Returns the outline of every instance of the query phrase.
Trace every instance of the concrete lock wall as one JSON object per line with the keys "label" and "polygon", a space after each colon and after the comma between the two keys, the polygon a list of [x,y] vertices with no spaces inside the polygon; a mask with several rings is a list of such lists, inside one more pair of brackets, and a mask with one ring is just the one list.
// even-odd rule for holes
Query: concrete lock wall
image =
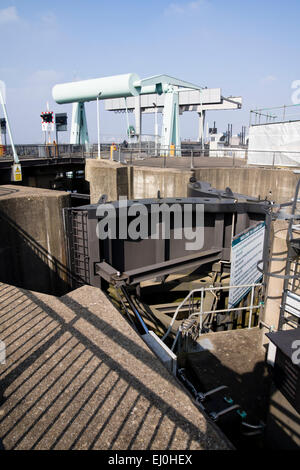
{"label": "concrete lock wall", "polygon": [[99,160],[87,159],[85,175],[86,179],[90,184],[91,203],[97,203],[102,194],[107,194],[109,200],[116,200],[121,196],[125,196],[130,199],[149,198],[156,198],[159,189],[162,197],[182,197],[187,195],[187,185],[192,172],[188,170],[168,169],[144,167],[125,166],[115,162],[110,162]]}
{"label": "concrete lock wall", "polygon": [[300,176],[291,169],[241,168],[200,168],[195,170],[167,168],[155,168],[144,166],[127,166],[114,162],[100,160],[86,159],[86,179],[90,184],[91,202],[96,203],[102,194],[107,194],[109,200],[116,200],[120,196],[126,196],[131,199],[136,198],[156,197],[159,189],[162,197],[187,197],[187,184],[191,176],[195,176],[197,180],[206,181],[218,189],[229,187],[236,192],[252,196],[259,196],[263,199],[266,197],[279,203],[287,201],[294,197],[295,186]]}
{"label": "concrete lock wall", "polygon": [[140,198],[156,198],[159,190],[162,197],[183,197],[187,195],[187,185],[192,174],[190,171],[185,171],[173,169],[167,169],[143,167],[132,167],[133,175],[133,199]]}
{"label": "concrete lock wall", "polygon": [[278,203],[286,202],[291,199],[294,195],[296,185],[299,178],[299,175],[293,173],[293,169],[270,169],[255,167],[257,168],[211,168],[195,169],[195,175],[197,179],[209,182],[212,186],[218,189],[224,189],[229,186],[233,191],[251,196],[260,196],[263,200],[266,196]]}
{"label": "concrete lock wall", "polygon": [[90,184],[90,189],[91,203],[97,203],[102,194],[107,194],[109,200],[116,200],[121,196],[128,196],[129,191],[128,168],[115,162],[108,162],[101,160],[86,159],[85,178]]}
{"label": "concrete lock wall", "polygon": [[1,256],[0,271],[0,281],[28,289],[57,295],[61,295],[69,291],[68,278],[66,270],[66,251],[64,234],[62,208],[70,206],[70,197],[68,193],[64,192],[25,187],[14,185],[0,186],[0,252]]}

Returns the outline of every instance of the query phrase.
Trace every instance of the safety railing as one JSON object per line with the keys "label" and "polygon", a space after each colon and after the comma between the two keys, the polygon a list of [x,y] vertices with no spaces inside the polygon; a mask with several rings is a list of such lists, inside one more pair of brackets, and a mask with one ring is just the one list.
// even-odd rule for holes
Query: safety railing
{"label": "safety railing", "polygon": [[[186,168],[193,169],[198,167],[207,166],[211,163],[208,158],[203,159],[202,157],[216,156],[214,153],[199,146],[190,147],[185,145],[179,146],[165,146],[159,145],[155,146],[154,142],[145,142],[140,146],[137,144],[106,144],[101,144],[101,159],[111,160],[128,165],[142,164],[143,162],[152,166],[164,168]],[[222,152],[221,156],[225,157],[222,163],[225,166],[243,166],[246,164],[245,155],[245,149],[240,150],[232,149],[226,149],[226,152]],[[90,151],[90,158],[98,158],[99,153],[95,144]]]}
{"label": "safety railing", "polygon": [[[126,164],[133,164],[140,160],[148,160],[148,163],[164,168],[180,166],[192,169],[205,166],[215,165],[214,161],[208,159],[212,158],[217,159],[222,166],[231,167],[243,167],[249,165],[275,168],[284,166],[293,167],[300,167],[300,152],[296,152],[265,150],[250,150],[240,147],[224,147],[217,149],[202,148],[201,146],[183,144],[180,146],[163,146],[159,144],[156,147],[154,142],[146,142],[141,145],[135,144],[114,144],[115,150],[111,155],[111,145],[101,145],[101,158],[110,159]],[[90,156],[94,158],[98,156],[94,146]]]}
{"label": "safety railing", "polygon": [[277,107],[265,108],[250,110],[250,119],[249,126],[258,125],[272,123],[278,123],[296,121],[300,120],[300,108],[299,104],[294,104],[290,105],[284,105]]}
{"label": "safety railing", "polygon": [[[184,142],[179,146],[172,145],[164,146],[154,141],[138,142],[130,142],[124,141],[120,143],[101,143],[100,147],[96,144],[58,144],[54,143],[32,145],[28,144],[15,146],[17,154],[20,159],[57,158],[79,157],[84,158],[99,158],[99,149],[101,159],[111,160],[128,165],[133,165],[145,160],[151,165],[166,168],[179,167],[193,169],[216,164],[211,158],[215,158],[221,166],[243,167],[249,165],[275,168],[284,166],[295,167],[300,167],[300,152],[290,151],[256,150],[250,150],[245,147],[223,147],[214,149],[202,146]],[[0,145],[0,159],[13,159],[13,153],[10,145]],[[256,155],[260,157],[257,160]]]}
{"label": "safety railing", "polygon": [[[18,145],[14,145],[18,156],[21,159],[54,158],[64,157],[77,156],[85,157],[90,155],[90,146],[73,144],[58,144],[54,144]],[[6,146],[2,146],[2,151],[0,157],[5,158],[13,158],[12,146],[8,145]]]}
{"label": "safety railing", "polygon": [[[157,145],[153,142],[144,142],[139,145],[138,143],[114,144],[101,144],[101,159],[110,159],[124,164],[131,165],[143,161],[152,165],[164,168],[181,167],[193,169],[217,164],[209,158],[217,159],[220,165],[228,167],[243,167],[248,165],[272,168],[281,167],[300,167],[300,152],[294,152],[259,150],[249,150],[245,148],[226,147],[218,149],[203,148],[200,146],[191,146],[183,144],[180,146],[167,146]],[[94,145],[90,147],[89,158],[97,158],[98,155],[97,146]],[[113,146],[115,151],[110,151]]]}
{"label": "safety railing", "polygon": [[248,165],[261,166],[274,168],[277,167],[300,167],[300,151],[282,150],[278,151],[270,150],[264,150],[254,149],[247,149],[247,161]]}
{"label": "safety railing", "polygon": [[[233,286],[203,287],[191,290],[182,302],[178,306],[173,316],[169,326],[165,334],[162,338],[163,342],[168,337],[181,309],[188,303],[189,307],[189,319],[196,317],[198,317],[199,323],[199,333],[201,334],[203,323],[203,315],[213,314],[230,313],[236,311],[242,311],[249,310],[248,328],[251,328],[252,322],[253,310],[262,309],[262,303],[260,302],[254,305],[254,294],[255,288],[261,287],[263,283],[254,283],[252,284],[246,284]],[[230,290],[233,289],[247,289],[243,294],[244,297],[249,292],[251,292],[250,301],[249,305],[241,307],[232,307],[215,310],[204,310],[204,297],[206,292],[214,293],[218,291]],[[198,306],[195,302],[195,294],[200,295],[200,308],[195,311]],[[172,349],[174,347],[180,331],[177,332]],[[199,303],[198,298],[196,303]]]}

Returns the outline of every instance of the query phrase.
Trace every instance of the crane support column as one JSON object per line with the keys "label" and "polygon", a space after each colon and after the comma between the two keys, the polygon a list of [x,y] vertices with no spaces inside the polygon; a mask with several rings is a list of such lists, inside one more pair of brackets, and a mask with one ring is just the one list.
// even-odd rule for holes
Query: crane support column
{"label": "crane support column", "polygon": [[176,156],[180,155],[180,146],[181,144],[180,139],[179,116],[179,92],[174,87],[170,86],[168,91],[165,94],[165,98],[163,116],[162,136],[161,143],[161,155],[168,155],[170,147],[170,145],[175,145],[175,154]]}
{"label": "crane support column", "polygon": [[205,119],[205,111],[202,111],[198,113],[199,117],[199,127],[198,140],[201,144],[202,148],[204,148],[204,137]]}
{"label": "crane support column", "polygon": [[82,144],[87,145],[89,142],[87,123],[84,102],[74,102],[72,109],[72,121],[70,139],[70,144]]}

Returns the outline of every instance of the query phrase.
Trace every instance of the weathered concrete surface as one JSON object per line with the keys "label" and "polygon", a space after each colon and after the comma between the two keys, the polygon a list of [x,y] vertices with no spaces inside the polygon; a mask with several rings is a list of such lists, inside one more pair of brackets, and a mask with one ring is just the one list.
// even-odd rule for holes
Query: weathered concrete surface
{"label": "weathered concrete surface", "polygon": [[[205,167],[189,170],[189,159],[183,157],[175,160],[186,161],[186,166],[182,168],[156,168],[149,165],[145,162],[136,162],[132,167],[113,162],[100,160],[86,159],[86,179],[90,182],[91,202],[95,204],[103,193],[108,194],[109,200],[115,200],[121,195],[131,198],[139,198],[156,197],[159,189],[163,197],[187,197],[187,184],[191,176],[195,176],[199,180],[206,181],[218,189],[229,187],[235,192],[263,198],[267,197],[279,203],[290,200],[294,195],[295,188],[299,175],[294,174],[292,169],[270,169],[258,167],[249,167],[237,168],[225,166],[217,167],[222,159],[205,158]],[[211,160],[212,168],[206,168]]]}
{"label": "weathered concrete surface", "polygon": [[[271,260],[269,268],[269,272],[283,276],[285,275],[285,271],[287,256],[287,245],[286,241],[288,225],[288,222],[283,220],[277,220],[272,222],[271,239],[271,245],[270,256]],[[266,325],[274,327],[277,330],[279,322],[280,309],[283,289],[284,279],[276,277],[270,276],[267,279],[267,288],[265,302],[265,306],[262,319]],[[263,326],[262,331],[262,344],[268,344],[269,340],[265,335],[269,330]]]}
{"label": "weathered concrete surface", "polygon": [[156,198],[159,189],[162,197],[179,197],[186,196],[187,192],[187,184],[192,174],[189,170],[155,168],[139,166],[125,166],[115,162],[99,160],[87,159],[86,164],[86,178],[90,185],[91,203],[97,203],[101,194],[107,194],[109,200],[115,200],[122,196],[126,196],[130,199],[147,198]]}
{"label": "weathered concrete surface", "polygon": [[116,200],[121,196],[128,196],[129,192],[128,167],[115,162],[93,159],[86,159],[85,178],[90,184],[90,189],[91,203],[97,203],[102,194],[107,194],[109,200]]}
{"label": "weathered concrete surface", "polygon": [[295,189],[299,176],[293,173],[293,169],[269,169],[258,167],[249,167],[245,168],[201,168],[195,170],[195,175],[197,179],[209,182],[214,187],[218,189],[224,189],[229,186],[235,192],[263,198],[267,197],[279,203],[285,202],[294,197]]}
{"label": "weathered concrete surface", "polygon": [[191,172],[188,170],[171,169],[167,168],[164,169],[158,168],[140,167],[134,166],[136,167],[131,167],[133,172],[133,194],[132,192],[133,199],[144,198],[156,198],[159,189],[162,197],[182,197],[187,195],[187,185],[191,176]]}
{"label": "weathered concrete surface", "polygon": [[66,251],[64,237],[62,208],[70,206],[70,195],[65,192],[11,185],[0,186],[0,251],[1,255],[0,274],[0,280],[26,288],[43,292],[64,294],[67,290],[67,277],[65,269],[66,261]]}
{"label": "weathered concrete surface", "polygon": [[5,342],[7,350],[7,364],[0,366],[0,390],[2,397],[0,408],[0,436],[7,449],[218,449],[225,449],[230,446],[194,405],[179,383],[172,377],[141,339],[99,289],[85,286],[60,298],[28,291],[2,284],[0,288],[0,338]]}
{"label": "weathered concrete surface", "polygon": [[270,402],[266,432],[266,440],[267,448],[273,450],[299,450],[300,446],[300,416],[295,409],[278,389],[274,385]]}

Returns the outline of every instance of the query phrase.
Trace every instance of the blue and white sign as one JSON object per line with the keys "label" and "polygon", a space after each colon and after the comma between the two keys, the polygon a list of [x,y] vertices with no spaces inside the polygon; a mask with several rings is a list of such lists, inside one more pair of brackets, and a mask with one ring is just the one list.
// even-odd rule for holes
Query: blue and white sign
{"label": "blue and white sign", "polygon": [[[263,254],[265,233],[265,222],[262,222],[232,240],[231,265],[230,286],[255,284],[257,282],[261,279],[262,275],[257,268],[257,263],[263,258]],[[245,288],[230,289],[228,308],[232,308],[236,306],[245,295],[249,292],[250,288],[244,287]]]}

